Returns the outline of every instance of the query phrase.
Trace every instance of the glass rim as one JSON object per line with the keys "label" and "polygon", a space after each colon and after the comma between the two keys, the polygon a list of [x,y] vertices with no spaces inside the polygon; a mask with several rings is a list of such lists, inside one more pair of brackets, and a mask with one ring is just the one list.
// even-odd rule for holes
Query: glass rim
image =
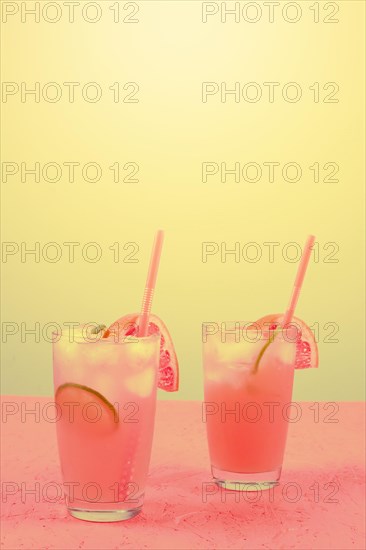
{"label": "glass rim", "polygon": [[[254,322],[226,321],[219,322],[202,322],[202,329],[213,326],[217,329],[213,332],[205,332],[203,341],[203,344],[207,344],[210,339],[220,339],[224,343],[228,343],[232,344],[234,339],[237,344],[245,342],[253,344],[261,340],[268,341],[271,336],[275,335],[275,340],[283,340],[289,343],[296,343],[299,329],[298,325],[294,323],[285,328],[279,327],[270,329],[269,326],[263,327],[259,324]],[[225,328],[220,325],[226,324]],[[238,335],[241,337],[237,340]],[[224,340],[221,339],[224,336]],[[240,326],[235,326],[237,324]]]}
{"label": "glass rim", "polygon": [[[270,332],[277,330],[285,331],[300,327],[301,327],[300,323],[293,321],[286,327],[277,326],[275,330],[274,328],[270,329],[271,322],[268,322],[268,326],[263,327],[259,323],[251,321],[241,322],[243,321],[233,321],[219,321],[221,322],[212,321],[202,322],[200,326],[205,327],[215,325],[217,326],[217,332],[221,332],[222,330],[221,324],[225,324],[229,326],[226,330],[232,330],[236,329],[250,331],[256,331],[260,330]],[[239,327],[235,327],[236,324],[239,324]]]}
{"label": "glass rim", "polygon": [[[70,333],[73,334],[73,338],[70,342],[70,344],[95,344],[100,343],[104,345],[124,345],[141,342],[148,342],[156,340],[160,340],[161,334],[160,330],[152,334],[145,336],[128,335],[124,337],[123,341],[117,341],[111,337],[103,338],[99,333],[93,334],[83,331],[77,335],[77,331],[88,325],[89,324],[80,324],[72,327],[57,329],[51,333],[53,338],[52,343],[56,343],[63,337],[67,337]],[[90,326],[92,328],[91,323]]]}
{"label": "glass rim", "polygon": [[223,330],[222,329],[221,324],[225,324],[230,327],[237,328],[233,325],[239,324],[239,329],[244,329],[249,331],[252,330],[256,330],[260,329],[267,330],[277,330],[281,328],[284,330],[289,330],[292,328],[300,327],[301,325],[295,321],[293,321],[285,328],[278,326],[274,329],[269,328],[272,323],[268,321],[268,326],[262,327],[259,323],[250,321],[249,322],[233,321],[225,321],[217,322],[214,321],[210,322],[201,322],[202,327],[216,325],[219,331]]}

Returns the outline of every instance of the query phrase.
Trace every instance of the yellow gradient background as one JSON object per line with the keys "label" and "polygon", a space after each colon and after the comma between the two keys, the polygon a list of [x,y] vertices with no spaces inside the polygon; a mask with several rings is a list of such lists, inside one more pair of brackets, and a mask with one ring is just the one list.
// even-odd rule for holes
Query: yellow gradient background
{"label": "yellow gradient background", "polygon": [[[175,395],[160,394],[161,399],[198,399],[202,397],[201,328],[202,321],[251,320],[286,307],[298,263],[285,262],[280,251],[289,241],[302,245],[309,233],[316,234],[320,260],[310,265],[296,314],[312,325],[319,323],[320,369],[296,373],[295,400],[361,400],[364,395],[364,294],[363,290],[364,224],[364,2],[355,1],[339,2],[338,24],[314,23],[308,2],[300,2],[304,13],[299,23],[289,24],[279,15],[273,24],[265,16],[255,24],[230,19],[223,25],[218,15],[202,23],[200,1],[140,1],[137,24],[113,23],[112,2],[100,2],[103,18],[93,25],[82,20],[79,10],[73,24],[67,22],[66,11],[58,24],[22,22],[18,13],[2,25],[2,81],[28,83],[99,82],[104,94],[98,104],[83,101],[78,87],[74,104],[67,102],[66,89],[59,103],[36,102],[30,97],[23,104],[18,93],[2,103],[2,161],[15,163],[98,162],[103,169],[103,178],[94,184],[82,180],[79,170],[74,184],[67,181],[66,172],[58,183],[21,181],[19,174],[2,183],[2,241],[32,244],[96,241],[104,253],[99,263],[83,262],[79,247],[74,263],[68,262],[66,247],[60,262],[35,261],[30,255],[23,264],[19,254],[3,259],[2,322],[33,324],[96,321],[108,324],[121,315],[139,309],[155,229],[164,227],[166,236],[153,309],[169,326],[180,361],[181,390]],[[28,336],[24,344],[19,333],[2,345],[2,393],[50,395],[52,391],[51,344]],[[287,183],[279,175],[273,184],[264,175],[258,183],[235,182],[231,176],[225,184],[217,177],[201,182],[201,163],[205,162],[228,163],[298,162],[304,171],[299,183]],[[201,82],[254,83],[262,85],[263,97],[258,103],[234,102],[232,96],[223,104],[218,94],[201,102]],[[235,261],[232,255],[223,263],[218,253],[201,262],[202,242],[226,243],[229,248],[255,241],[263,251],[259,262]],[[115,82],[138,82],[138,103],[114,103],[109,88]],[[114,183],[109,168],[114,162],[139,164],[139,183]],[[115,243],[137,242],[139,263],[115,263],[108,247]],[[318,81],[321,86],[331,81],[339,84],[338,103],[315,103],[309,87]],[[339,183],[314,183],[310,167],[315,163],[337,162]],[[297,104],[284,101],[281,95],[282,85],[294,80],[302,87],[303,97]],[[280,82],[273,104],[268,102],[263,82]],[[339,247],[336,264],[324,261],[332,249],[323,250],[330,241]],[[269,262],[265,242],[278,242],[274,262]],[[338,325],[337,342],[327,342],[334,325]]]}

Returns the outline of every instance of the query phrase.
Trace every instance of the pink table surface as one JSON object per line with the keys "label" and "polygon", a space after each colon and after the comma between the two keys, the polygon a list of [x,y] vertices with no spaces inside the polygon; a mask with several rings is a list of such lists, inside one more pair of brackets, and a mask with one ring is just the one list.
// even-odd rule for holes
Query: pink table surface
{"label": "pink table surface", "polygon": [[[315,422],[312,403],[301,403],[301,420],[290,425],[284,468],[280,485],[271,492],[246,495],[218,490],[203,501],[202,484],[210,481],[209,461],[204,426],[201,420],[201,403],[160,401],[158,405],[154,443],[144,507],[140,515],[129,521],[110,524],[101,524],[79,521],[68,515],[61,499],[51,502],[55,493],[43,495],[44,486],[52,481],[61,483],[54,424],[29,416],[22,423],[20,411],[40,406],[40,412],[52,398],[20,397],[2,397],[3,403],[12,402],[19,406],[19,412],[7,418],[2,427],[2,549],[117,549],[122,548],[145,549],[339,549],[365,549],[364,470],[365,462],[364,431],[365,408],[363,403],[338,403],[339,410],[332,416],[333,405],[319,404],[319,422]],[[38,483],[39,493],[26,495],[25,490],[35,488]]]}

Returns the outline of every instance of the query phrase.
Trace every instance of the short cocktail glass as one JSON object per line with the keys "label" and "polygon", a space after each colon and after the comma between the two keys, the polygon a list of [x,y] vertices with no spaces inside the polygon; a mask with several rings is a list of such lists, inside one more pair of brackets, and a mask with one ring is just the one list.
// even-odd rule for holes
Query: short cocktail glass
{"label": "short cocktail glass", "polygon": [[296,339],[285,331],[275,335],[272,342],[267,346],[257,365],[256,361],[273,332],[264,332],[255,328],[243,328],[242,324],[225,323],[217,324],[207,323],[202,326],[204,375],[204,399],[202,420],[206,425],[212,473],[215,482],[226,489],[239,490],[249,490],[267,489],[277,484],[280,477],[286,441],[291,405],[294,370],[296,355]]}
{"label": "short cocktail glass", "polygon": [[71,515],[77,518],[92,521],[117,521],[131,518],[141,511],[151,451],[154,423],[160,338],[159,333],[144,338],[126,337],[122,343],[117,343],[112,336],[106,339],[91,333],[85,325],[54,334],[53,353],[55,399],[58,415],[56,423],[64,492],[68,509]]}

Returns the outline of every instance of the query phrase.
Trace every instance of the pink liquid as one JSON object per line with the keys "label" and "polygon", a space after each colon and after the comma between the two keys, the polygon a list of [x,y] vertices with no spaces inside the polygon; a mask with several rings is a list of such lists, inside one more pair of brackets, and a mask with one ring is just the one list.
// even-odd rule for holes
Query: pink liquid
{"label": "pink liquid", "polygon": [[[239,365],[228,362],[223,364],[206,356],[205,397],[207,416],[207,433],[212,466],[229,472],[248,473],[269,472],[281,468],[283,460],[288,426],[288,418],[294,416],[289,404],[291,403],[294,369],[293,365],[282,361],[268,351],[264,356],[256,373],[252,374],[253,362]],[[211,402],[215,405],[206,405]]]}
{"label": "pink liquid", "polygon": [[152,444],[156,399],[156,383],[159,342],[155,338],[141,354],[135,344],[119,345],[104,343],[76,343],[69,345],[61,341],[54,347],[54,372],[56,400],[60,407],[61,415],[57,423],[58,444],[65,492],[69,507],[93,510],[109,510],[120,507],[123,502],[130,508],[138,507],[142,504]]}

